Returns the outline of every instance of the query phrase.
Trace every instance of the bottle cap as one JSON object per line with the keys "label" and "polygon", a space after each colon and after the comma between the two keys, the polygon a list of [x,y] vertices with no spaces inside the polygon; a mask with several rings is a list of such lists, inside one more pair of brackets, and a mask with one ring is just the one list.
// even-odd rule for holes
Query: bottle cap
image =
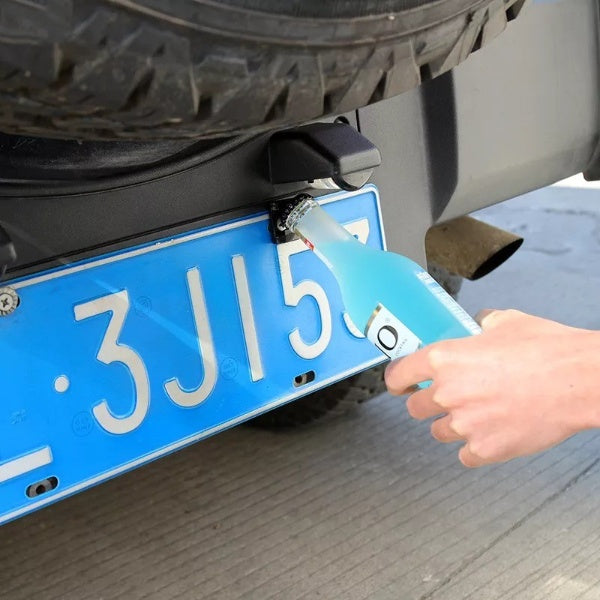
{"label": "bottle cap", "polygon": [[294,232],[298,223],[306,213],[319,205],[309,194],[305,194],[298,197],[296,203],[285,220],[285,225],[290,231]]}

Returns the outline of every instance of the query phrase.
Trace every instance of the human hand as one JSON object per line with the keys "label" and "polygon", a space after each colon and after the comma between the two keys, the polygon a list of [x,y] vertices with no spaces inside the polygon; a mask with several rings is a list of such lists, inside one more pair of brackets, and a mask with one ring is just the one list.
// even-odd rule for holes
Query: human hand
{"label": "human hand", "polygon": [[483,333],[472,337],[435,343],[407,357],[391,363],[386,369],[385,378],[389,393],[397,395],[408,393],[419,382],[432,380],[431,387],[411,393],[407,402],[408,413],[417,420],[443,415],[432,423],[431,432],[434,438],[444,443],[458,441],[466,442],[459,452],[459,458],[465,466],[474,467],[503,461],[544,450],[563,441],[578,431],[600,426],[600,332],[578,329],[513,310],[485,311],[478,316]]}

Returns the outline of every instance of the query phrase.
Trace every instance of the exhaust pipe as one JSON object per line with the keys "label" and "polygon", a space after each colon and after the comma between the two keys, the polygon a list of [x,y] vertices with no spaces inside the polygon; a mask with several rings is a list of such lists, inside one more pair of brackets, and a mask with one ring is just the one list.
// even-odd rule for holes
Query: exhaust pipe
{"label": "exhaust pipe", "polygon": [[434,226],[427,232],[425,240],[427,260],[469,280],[476,280],[488,274],[507,260],[523,244],[523,238],[514,234],[483,222],[469,216],[463,216]]}

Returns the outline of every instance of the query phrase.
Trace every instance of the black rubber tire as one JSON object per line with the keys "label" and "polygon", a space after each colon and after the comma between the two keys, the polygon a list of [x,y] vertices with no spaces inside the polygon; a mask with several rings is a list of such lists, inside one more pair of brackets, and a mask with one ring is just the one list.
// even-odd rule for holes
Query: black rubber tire
{"label": "black rubber tire", "polygon": [[508,20],[515,17],[526,0],[347,0],[343,2],[315,0],[2,0],[0,15],[0,129],[6,133],[78,139],[150,139],[215,137],[247,131],[258,131],[345,112],[400,93],[451,68],[503,30]]}
{"label": "black rubber tire", "polygon": [[[375,367],[359,373],[351,377],[259,416],[248,422],[250,425],[269,430],[279,430],[292,428],[307,424],[327,416],[333,416],[348,412],[364,402],[385,392],[386,388],[383,376],[387,363]],[[462,277],[451,273],[442,267],[430,265],[429,270],[431,274],[444,288],[448,293],[457,298],[462,282]]]}

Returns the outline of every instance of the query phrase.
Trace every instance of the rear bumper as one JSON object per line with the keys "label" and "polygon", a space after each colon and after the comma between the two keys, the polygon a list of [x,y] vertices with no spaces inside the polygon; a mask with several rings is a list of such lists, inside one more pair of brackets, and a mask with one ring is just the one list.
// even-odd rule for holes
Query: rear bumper
{"label": "rear bumper", "polygon": [[423,236],[431,223],[456,217],[544,186],[586,169],[592,159],[598,141],[599,121],[598,4],[596,0],[533,1],[504,33],[450,73],[402,96],[359,111],[362,132],[380,147],[384,161],[374,178],[381,192],[389,248],[424,261]]}

